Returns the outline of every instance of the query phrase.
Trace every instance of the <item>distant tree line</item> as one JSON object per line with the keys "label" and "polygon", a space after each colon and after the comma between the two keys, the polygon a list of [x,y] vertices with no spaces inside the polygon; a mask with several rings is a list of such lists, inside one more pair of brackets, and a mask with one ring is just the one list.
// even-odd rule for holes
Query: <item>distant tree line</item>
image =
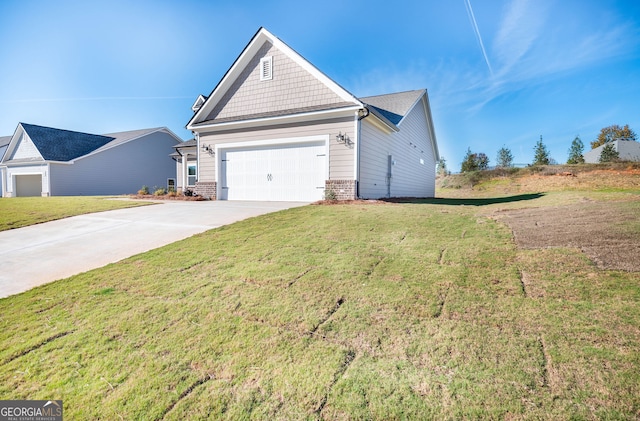
{"label": "distant tree line", "polygon": [[[637,134],[627,125],[622,127],[618,125],[612,125],[601,129],[597,139],[590,143],[592,149],[604,145],[600,157],[600,162],[611,162],[619,159],[619,155],[613,144],[614,140],[624,140],[637,141]],[[469,147],[461,164],[461,172],[468,172],[485,170],[489,168],[489,159],[485,153],[479,152],[472,152]],[[534,159],[531,165],[552,165],[557,163],[551,156],[541,136],[534,147]],[[584,157],[584,144],[577,134],[568,151],[568,155],[567,164],[581,164],[585,162]],[[496,168],[508,168],[513,166],[513,155],[508,147],[504,146],[498,150],[496,162]],[[439,164],[438,174],[447,174],[444,162],[444,157]]]}

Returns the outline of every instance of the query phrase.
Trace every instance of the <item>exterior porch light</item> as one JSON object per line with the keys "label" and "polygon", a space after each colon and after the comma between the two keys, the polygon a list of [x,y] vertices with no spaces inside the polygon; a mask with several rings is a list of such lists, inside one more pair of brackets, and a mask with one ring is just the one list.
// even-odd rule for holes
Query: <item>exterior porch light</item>
{"label": "exterior porch light", "polygon": [[336,135],[336,139],[337,143],[344,144],[348,146],[349,146],[353,143],[352,142],[346,133],[344,134],[343,135],[340,131],[338,135]]}
{"label": "exterior porch light", "polygon": [[215,150],[209,145],[204,145],[203,143],[202,148],[203,150],[207,152],[211,155],[215,155]]}

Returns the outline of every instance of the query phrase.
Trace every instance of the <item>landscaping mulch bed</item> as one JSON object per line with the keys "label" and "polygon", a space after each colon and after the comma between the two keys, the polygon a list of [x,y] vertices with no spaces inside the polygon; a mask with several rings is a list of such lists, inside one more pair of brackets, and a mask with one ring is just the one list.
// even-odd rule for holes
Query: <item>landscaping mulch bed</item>
{"label": "landscaping mulch bed", "polygon": [[195,196],[173,195],[161,195],[159,196],[151,194],[147,195],[142,195],[136,194],[138,195],[130,195],[130,198],[136,199],[151,200],[165,200],[188,201],[202,201],[206,200],[203,196]]}

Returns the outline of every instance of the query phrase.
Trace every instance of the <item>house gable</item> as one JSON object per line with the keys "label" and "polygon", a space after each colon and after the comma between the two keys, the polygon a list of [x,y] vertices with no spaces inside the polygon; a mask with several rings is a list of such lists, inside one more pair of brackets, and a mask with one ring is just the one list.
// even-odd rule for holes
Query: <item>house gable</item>
{"label": "house gable", "polygon": [[21,127],[14,136],[15,140],[13,145],[9,144],[9,151],[7,155],[2,161],[16,160],[37,161],[41,161],[45,160],[35,144]]}
{"label": "house gable", "polygon": [[114,140],[113,137],[89,134],[28,124],[20,123],[15,135],[16,142],[14,146],[9,148],[13,151],[10,156],[11,160],[39,160],[66,162],[88,154]]}
{"label": "house gable", "polygon": [[359,100],[334,82],[285,44],[263,28],[261,28],[205,102],[195,114],[187,126],[191,131],[201,125],[274,117],[310,112],[344,108],[362,105]]}

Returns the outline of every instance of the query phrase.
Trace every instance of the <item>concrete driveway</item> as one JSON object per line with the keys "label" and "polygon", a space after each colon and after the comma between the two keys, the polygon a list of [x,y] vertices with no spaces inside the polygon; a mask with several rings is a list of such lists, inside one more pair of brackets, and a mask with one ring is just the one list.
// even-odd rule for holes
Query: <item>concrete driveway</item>
{"label": "concrete driveway", "polygon": [[39,285],[87,271],[188,237],[204,231],[251,217],[308,204],[295,202],[252,202],[218,201],[184,202],[171,201],[149,206],[117,210],[77,216],[18,229],[0,232],[0,298],[19,293]]}

